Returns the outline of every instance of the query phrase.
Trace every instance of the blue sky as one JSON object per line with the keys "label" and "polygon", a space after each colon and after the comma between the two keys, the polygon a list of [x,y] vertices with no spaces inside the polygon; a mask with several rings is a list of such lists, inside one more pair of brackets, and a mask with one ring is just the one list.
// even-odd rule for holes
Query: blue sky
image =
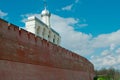
{"label": "blue sky", "polygon": [[[91,33],[95,36],[96,36],[101,33],[110,33],[110,32],[118,30],[120,25],[119,23],[120,19],[120,15],[119,17],[120,12],[119,10],[120,4],[119,6],[120,1],[118,0],[81,0],[76,3],[75,4],[75,0],[55,0],[51,1],[47,0],[48,6],[49,6],[48,9],[53,13],[63,17],[72,17],[77,18],[83,20],[81,19],[86,19],[86,23],[90,26],[82,28],[80,28],[76,27],[76,30],[81,31],[87,33]],[[16,1],[18,0],[11,0],[11,2],[7,0],[2,0],[0,4],[0,9],[8,13],[9,19],[7,19],[11,22],[14,22],[15,24],[23,26],[25,24],[18,22],[21,18],[21,16],[20,15],[28,13],[40,13],[43,8],[43,4],[42,0],[36,0],[38,1],[30,0],[29,2],[26,0]],[[63,11],[61,10],[63,7],[71,5],[72,3],[73,5],[71,9],[72,10],[65,10]],[[85,21],[80,21],[83,22]],[[12,5],[11,3],[12,1]],[[17,18],[14,18],[15,17]]]}
{"label": "blue sky", "polygon": [[[99,69],[103,67],[107,68],[112,67],[119,69],[120,65],[120,58],[119,60],[120,54],[120,35],[119,37],[120,31],[120,9],[119,11],[120,5],[120,1],[118,0],[51,0],[46,0],[48,5],[47,8],[52,14],[51,18],[51,22],[52,28],[59,32],[62,38],[61,46],[62,46],[83,56],[90,60],[95,66],[96,69]],[[24,27],[25,25],[24,23],[27,18],[28,17],[33,15],[38,17],[39,19],[41,11],[44,9],[43,0],[9,0],[11,1],[6,0],[2,0],[0,3],[0,17],[8,21],[21,27]]]}

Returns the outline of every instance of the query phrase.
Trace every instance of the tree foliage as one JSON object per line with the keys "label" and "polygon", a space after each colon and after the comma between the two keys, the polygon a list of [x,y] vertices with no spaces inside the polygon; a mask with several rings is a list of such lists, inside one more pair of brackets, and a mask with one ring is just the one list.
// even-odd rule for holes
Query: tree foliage
{"label": "tree foliage", "polygon": [[109,69],[102,68],[101,70],[96,70],[95,73],[96,71],[96,75],[99,79],[96,80],[105,80],[103,79],[108,80],[120,80],[120,71],[113,68],[109,68]]}

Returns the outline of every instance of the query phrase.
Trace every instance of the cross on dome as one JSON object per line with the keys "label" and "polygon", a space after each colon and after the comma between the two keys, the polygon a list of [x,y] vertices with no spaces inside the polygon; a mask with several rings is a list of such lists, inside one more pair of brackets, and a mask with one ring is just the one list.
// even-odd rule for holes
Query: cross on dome
{"label": "cross on dome", "polygon": [[44,1],[44,9],[41,13],[41,16],[49,16],[50,18],[50,13],[47,9],[47,4],[45,0]]}

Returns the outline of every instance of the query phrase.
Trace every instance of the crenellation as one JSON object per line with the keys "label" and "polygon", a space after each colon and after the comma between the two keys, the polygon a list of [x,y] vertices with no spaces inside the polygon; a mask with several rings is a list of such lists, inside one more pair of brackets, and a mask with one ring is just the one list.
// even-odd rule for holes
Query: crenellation
{"label": "crenellation", "polygon": [[14,31],[16,31],[17,27],[14,27]]}
{"label": "crenellation", "polygon": [[30,33],[30,38],[29,42],[35,45],[36,41],[35,42],[35,37],[38,37],[32,33]]}
{"label": "crenellation", "polygon": [[12,24],[8,23],[8,28],[10,31],[10,25]]}
{"label": "crenellation", "polygon": [[12,32],[16,32],[14,30],[14,25],[11,24],[10,27]]}
{"label": "crenellation", "polygon": [[37,42],[37,36],[34,36],[35,42],[36,44]]}
{"label": "crenellation", "polygon": [[19,28],[19,36],[21,36],[21,30]]}
{"label": "crenellation", "polygon": [[30,32],[27,32],[27,37],[29,41],[30,38]]}

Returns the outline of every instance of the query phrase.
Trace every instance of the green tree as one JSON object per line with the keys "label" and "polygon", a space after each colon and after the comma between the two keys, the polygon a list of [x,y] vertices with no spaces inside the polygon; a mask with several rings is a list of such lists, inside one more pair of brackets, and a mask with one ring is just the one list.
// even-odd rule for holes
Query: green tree
{"label": "green tree", "polygon": [[105,80],[103,79],[108,80],[120,80],[120,71],[111,67],[112,68],[107,69],[103,68],[101,70],[97,70],[95,71],[97,76],[98,76],[98,79],[96,80]]}

